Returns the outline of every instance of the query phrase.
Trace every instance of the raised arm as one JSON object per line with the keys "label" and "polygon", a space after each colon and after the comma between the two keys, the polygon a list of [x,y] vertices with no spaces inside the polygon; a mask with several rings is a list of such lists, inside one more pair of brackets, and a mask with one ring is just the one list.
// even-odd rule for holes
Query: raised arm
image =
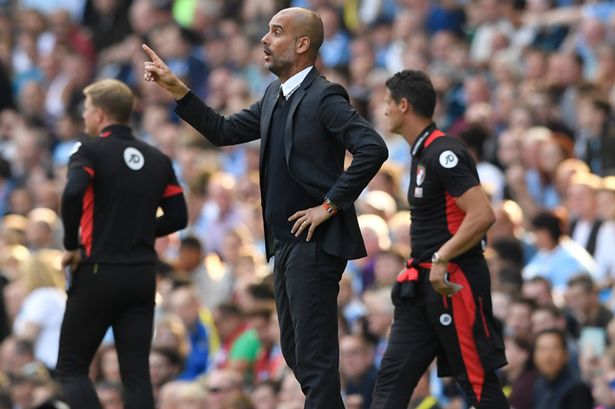
{"label": "raised arm", "polygon": [[180,117],[215,145],[219,146],[240,144],[260,138],[260,121],[261,105],[260,101],[241,111],[228,117],[219,114],[209,107],[204,101],[191,91],[188,87],[151,48],[143,43],[142,48],[152,61],[144,61],[144,77],[146,81],[153,82],[173,95],[177,103],[176,112]]}

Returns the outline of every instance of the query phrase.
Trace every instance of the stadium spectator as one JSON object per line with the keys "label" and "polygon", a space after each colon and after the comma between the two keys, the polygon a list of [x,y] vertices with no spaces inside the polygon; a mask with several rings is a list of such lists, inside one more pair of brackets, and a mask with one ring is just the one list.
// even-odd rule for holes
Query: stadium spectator
{"label": "stadium spectator", "polygon": [[251,393],[251,399],[255,409],[276,409],[278,402],[278,395],[280,387],[279,383],[271,380],[267,380],[256,384],[253,389]]}
{"label": "stadium spectator", "polygon": [[567,208],[571,216],[570,229],[570,236],[573,241],[584,248],[594,259],[596,263],[596,272],[595,276],[599,286],[604,287],[611,285],[615,274],[615,252],[611,251],[612,239],[615,235],[615,223],[600,218],[597,213],[597,195],[602,183],[600,176],[589,173],[577,173],[572,176],[567,196]]}
{"label": "stadium spectator", "polygon": [[122,394],[122,388],[120,383],[106,382],[100,382],[95,384],[95,388],[102,407],[102,409],[124,409],[124,406]]}
{"label": "stadium spectator", "polygon": [[594,280],[589,275],[581,275],[572,278],[568,281],[565,296],[566,304],[581,327],[581,330],[586,327],[598,327],[606,330],[606,327],[613,317],[613,312],[600,304],[599,299],[598,289]]}
{"label": "stadium spectator", "polygon": [[386,348],[391,325],[393,318],[393,304],[389,301],[390,297],[390,288],[379,288],[377,289],[368,289],[363,294],[363,302],[365,306],[365,324],[363,329],[365,337],[374,339],[376,346],[374,357],[374,365],[379,368]]}
{"label": "stadium spectator", "polygon": [[179,379],[186,380],[193,380],[207,371],[209,363],[209,334],[206,326],[202,321],[200,314],[200,298],[194,287],[186,286],[181,286],[171,291],[169,303],[170,312],[178,316],[182,321],[187,331],[188,338],[190,342],[190,347],[189,352],[183,365],[183,372],[179,375]]}
{"label": "stadium spectator", "polygon": [[508,364],[502,368],[504,391],[512,407],[517,408],[529,408],[533,407],[533,394],[527,392],[532,390],[536,380],[537,374],[532,361],[532,346],[531,342],[523,338],[509,336],[505,338],[505,347]]}
{"label": "stadium spectator", "polygon": [[225,409],[234,400],[243,397],[244,393],[242,388],[243,380],[241,374],[235,371],[227,369],[215,369],[207,377],[205,381],[205,390],[206,394],[205,403],[205,408],[210,409]]}
{"label": "stadium spectator", "polygon": [[352,395],[359,395],[363,403],[363,407],[370,407],[371,404],[372,394],[375,384],[377,375],[377,370],[374,363],[374,354],[375,350],[374,345],[367,342],[365,338],[359,335],[346,335],[340,339],[340,370],[342,385],[342,393],[346,398],[346,402]]}
{"label": "stadium spectator", "polygon": [[60,254],[56,254],[55,260],[43,257],[43,255],[32,256],[29,260],[23,263],[19,281],[25,288],[27,296],[24,300],[13,325],[14,333],[20,338],[28,340],[34,344],[34,355],[36,359],[42,361],[49,369],[54,369],[58,358],[59,337],[60,329],[65,308],[66,296],[62,290],[64,282],[62,275],[59,269],[59,262]]}
{"label": "stadium spectator", "polygon": [[595,263],[591,256],[583,248],[572,241],[565,233],[563,221],[559,216],[552,212],[544,212],[535,216],[531,221],[535,236],[535,242],[538,252],[523,269],[523,278],[527,280],[537,276],[545,277],[551,284],[554,291],[562,293],[568,280],[577,274],[584,273],[595,274]]}
{"label": "stadium spectator", "polygon": [[277,315],[271,307],[253,311],[249,313],[249,321],[250,325],[255,331],[260,344],[257,358],[254,364],[253,371],[254,377],[253,382],[256,383],[268,380],[280,381],[283,375],[286,365],[282,353],[280,345],[280,336]]}
{"label": "stadium spectator", "polygon": [[180,355],[175,350],[161,347],[152,347],[149,358],[150,376],[154,392],[154,397],[158,397],[161,387],[168,382],[175,380],[182,371],[183,367],[183,361]]}
{"label": "stadium spectator", "polygon": [[553,329],[544,331],[536,335],[533,360],[539,374],[538,378],[534,386],[534,408],[539,409],[553,408],[564,409],[568,408],[583,409],[593,409],[593,400],[590,388],[567,366],[568,354],[565,336],[561,331]]}
{"label": "stadium spectator", "polygon": [[508,336],[516,337],[530,341],[532,340],[532,323],[531,318],[535,305],[533,301],[529,299],[519,297],[512,300],[508,306],[508,309],[504,324],[504,333]]}

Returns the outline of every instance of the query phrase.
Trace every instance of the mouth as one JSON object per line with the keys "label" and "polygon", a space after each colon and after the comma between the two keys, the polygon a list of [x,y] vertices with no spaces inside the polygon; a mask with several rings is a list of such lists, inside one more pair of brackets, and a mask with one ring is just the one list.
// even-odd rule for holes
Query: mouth
{"label": "mouth", "polygon": [[263,49],[263,51],[265,55],[265,60],[268,61],[271,57],[272,54],[270,50],[266,49]]}

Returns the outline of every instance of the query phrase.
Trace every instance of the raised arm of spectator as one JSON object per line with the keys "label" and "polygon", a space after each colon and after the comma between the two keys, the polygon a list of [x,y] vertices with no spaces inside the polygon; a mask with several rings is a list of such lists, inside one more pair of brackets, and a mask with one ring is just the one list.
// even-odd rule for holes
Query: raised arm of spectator
{"label": "raised arm of spectator", "polygon": [[581,21],[583,17],[583,9],[579,6],[567,7],[555,8],[548,11],[539,13],[535,12],[525,14],[523,20],[524,25],[529,26],[544,26],[567,25],[573,25]]}

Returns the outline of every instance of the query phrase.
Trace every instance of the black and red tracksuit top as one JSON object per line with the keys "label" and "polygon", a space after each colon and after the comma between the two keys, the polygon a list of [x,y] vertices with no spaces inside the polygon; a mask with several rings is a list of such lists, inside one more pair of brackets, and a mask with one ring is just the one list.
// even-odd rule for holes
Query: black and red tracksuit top
{"label": "black and red tracksuit top", "polygon": [[[87,264],[154,264],[157,258],[154,246],[155,238],[168,234],[185,227],[187,220],[186,203],[173,169],[171,160],[157,149],[135,138],[127,125],[111,125],[103,130],[99,137],[90,138],[76,144],[70,157],[67,183],[63,193],[61,214],[65,229],[64,245],[67,250],[74,250],[81,247],[84,255],[83,262]],[[160,216],[156,216],[159,208],[165,213]]]}
{"label": "black and red tracksuit top", "polygon": [[[419,136],[412,147],[411,177],[408,193],[411,216],[411,236],[412,258],[419,262],[430,261],[433,254],[457,232],[465,214],[456,204],[456,199],[472,187],[480,184],[476,166],[465,145],[457,139],[446,135],[432,123]],[[455,259],[459,261],[467,257],[482,256],[481,242]]]}

